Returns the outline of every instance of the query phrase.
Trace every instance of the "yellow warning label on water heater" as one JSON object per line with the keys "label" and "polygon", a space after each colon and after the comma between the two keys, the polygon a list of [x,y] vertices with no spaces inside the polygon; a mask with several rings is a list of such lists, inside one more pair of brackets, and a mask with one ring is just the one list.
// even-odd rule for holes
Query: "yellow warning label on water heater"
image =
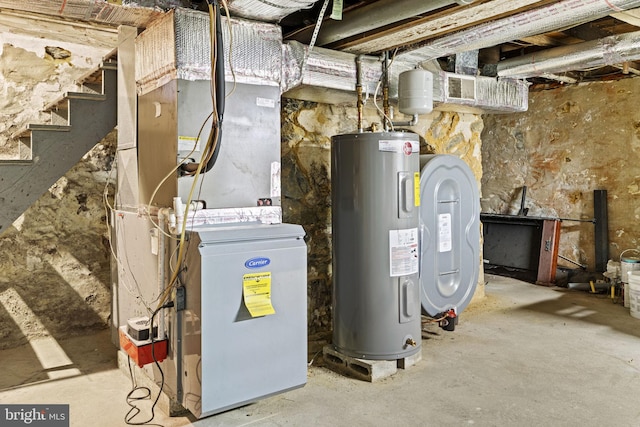
{"label": "yellow warning label on water heater", "polygon": [[261,272],[259,273],[244,274],[243,279],[243,296],[245,305],[252,317],[256,317],[274,314],[275,310],[271,301],[271,272]]}
{"label": "yellow warning label on water heater", "polygon": [[415,207],[419,207],[421,202],[420,199],[420,172],[415,172],[414,175],[414,195]]}

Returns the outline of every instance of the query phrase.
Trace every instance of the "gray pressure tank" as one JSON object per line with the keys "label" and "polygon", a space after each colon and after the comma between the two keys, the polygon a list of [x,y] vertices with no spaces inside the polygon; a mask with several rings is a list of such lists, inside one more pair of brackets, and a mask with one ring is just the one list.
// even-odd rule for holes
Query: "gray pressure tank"
{"label": "gray pressure tank", "polygon": [[332,138],[332,164],[331,169],[332,201],[333,291],[333,346],[339,352],[348,356],[367,359],[390,360],[411,356],[421,349],[421,324],[418,235],[420,194],[419,155],[419,139],[416,134],[401,132],[339,134]]}
{"label": "gray pressure tank", "polygon": [[420,280],[421,284],[421,303],[425,313],[434,316],[453,308],[457,314],[461,313],[472,299],[478,281],[480,258],[480,201],[477,180],[468,165],[458,157],[453,155],[422,155],[420,159],[422,169],[421,174],[421,195],[422,201],[420,210],[421,262]]}

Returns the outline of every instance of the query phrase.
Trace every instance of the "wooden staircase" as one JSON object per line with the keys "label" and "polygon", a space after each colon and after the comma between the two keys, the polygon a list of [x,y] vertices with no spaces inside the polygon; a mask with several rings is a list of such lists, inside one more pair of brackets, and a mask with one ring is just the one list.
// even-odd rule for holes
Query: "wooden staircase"
{"label": "wooden staircase", "polygon": [[12,138],[19,144],[19,155],[17,159],[0,160],[0,233],[4,232],[16,219],[113,129],[117,123],[117,49],[104,57],[99,66],[77,81],[78,91],[65,93],[60,97],[43,108],[43,112],[51,114],[47,124],[29,124],[21,130],[13,134]]}

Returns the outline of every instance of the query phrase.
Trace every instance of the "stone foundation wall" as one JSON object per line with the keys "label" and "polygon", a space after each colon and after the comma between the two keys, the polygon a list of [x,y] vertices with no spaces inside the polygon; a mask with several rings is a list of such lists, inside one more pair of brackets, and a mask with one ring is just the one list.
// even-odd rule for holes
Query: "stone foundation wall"
{"label": "stone foundation wall", "polygon": [[[622,251],[629,248],[640,248],[640,177],[638,166],[640,162],[640,111],[637,107],[637,95],[640,90],[640,78],[632,78],[618,81],[591,83],[530,93],[529,111],[525,113],[485,116],[482,151],[484,175],[482,181],[482,207],[485,212],[516,214],[520,208],[521,186],[527,186],[527,206],[530,216],[545,216],[576,219],[593,219],[593,190],[604,189],[608,191],[610,258],[617,260]],[[595,268],[594,226],[590,223],[563,221],[560,242],[560,254],[588,266],[591,271]],[[558,264],[573,268],[577,267],[561,259]]]}
{"label": "stone foundation wall", "polygon": [[[323,345],[331,341],[332,298],[331,253],[331,137],[338,134],[351,133],[357,130],[357,112],[354,107],[330,105],[287,99],[282,100],[282,202],[285,222],[303,224],[307,234],[308,256],[308,315],[309,351],[311,355],[321,350]],[[458,155],[469,164],[479,180],[482,175],[481,143],[480,136],[484,124],[479,115],[444,112],[434,112],[420,118],[419,123],[412,130],[422,136],[421,153],[448,153]],[[376,111],[371,105],[365,109],[364,128],[381,121]],[[481,274],[476,297],[484,296],[483,278]]]}
{"label": "stone foundation wall", "polygon": [[[63,177],[11,226],[0,235],[0,349],[14,347],[37,337],[51,336],[58,339],[92,330],[106,327],[110,309],[110,255],[102,196],[105,189],[113,195],[113,186],[108,187],[115,149],[116,132],[112,132]],[[103,49],[15,36],[2,33],[0,39],[2,48],[0,56],[0,106],[4,117],[0,126],[0,157],[9,159],[17,154],[17,146],[9,136],[27,123],[43,123],[46,116],[39,112],[41,108],[67,90],[74,90],[73,81],[97,65],[107,50]]]}
{"label": "stone foundation wall", "polygon": [[[35,337],[52,336],[58,339],[92,329],[106,327],[110,309],[110,254],[102,195],[105,187],[116,175],[108,175],[112,168],[116,135],[114,131],[33,205],[15,225],[0,236],[0,268],[3,272],[0,282],[0,348],[13,347]],[[333,135],[352,132],[357,128],[355,108],[284,99],[282,103],[282,201],[285,221],[302,224],[306,229],[309,252],[308,297],[308,328],[311,354],[319,351],[331,338],[331,247],[330,140]],[[44,42],[19,44],[5,43],[0,60],[0,86],[5,120],[0,128],[0,155],[11,156],[13,148],[8,136],[26,122],[40,122],[45,118],[38,112],[43,105],[71,88],[73,80],[95,66],[106,52],[92,51],[91,55],[68,45],[60,47],[67,52],[53,50],[55,58],[46,53]],[[422,136],[421,153],[452,153],[466,160],[478,178],[482,176],[480,137],[482,121],[479,115],[435,112],[422,117],[413,130]],[[365,109],[365,128],[382,121],[370,102]],[[480,285],[475,295],[484,295],[484,288]],[[17,70],[15,63],[26,65]]]}

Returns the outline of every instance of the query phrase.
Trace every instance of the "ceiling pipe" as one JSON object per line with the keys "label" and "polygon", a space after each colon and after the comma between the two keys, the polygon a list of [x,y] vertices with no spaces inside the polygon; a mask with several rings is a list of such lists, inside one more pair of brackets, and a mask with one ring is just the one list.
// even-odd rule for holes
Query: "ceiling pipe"
{"label": "ceiling pipe", "polygon": [[234,15],[249,19],[270,22],[279,22],[282,18],[299,10],[311,8],[317,0],[280,0],[276,1],[262,0],[228,0],[229,11]]}
{"label": "ceiling pipe", "polygon": [[604,17],[612,13],[640,7],[640,0],[562,0],[562,1],[476,26],[450,35],[439,38],[417,49],[398,55],[398,60],[405,55],[409,58],[420,58],[424,61],[454,54],[465,51],[484,48],[507,42],[580,24]]}
{"label": "ceiling pipe", "polygon": [[610,66],[617,64],[623,64],[629,61],[640,60],[640,31],[611,36],[600,39],[582,43],[553,48],[507,60],[498,63],[498,76],[506,77],[523,78],[539,76],[549,73],[558,73],[567,71],[584,70],[595,67]]}
{"label": "ceiling pipe", "polygon": [[352,36],[426,13],[455,3],[463,5],[470,4],[478,0],[434,0],[430,1],[420,0],[380,0],[344,14],[342,21],[328,20],[324,22],[316,44],[323,46]]}

